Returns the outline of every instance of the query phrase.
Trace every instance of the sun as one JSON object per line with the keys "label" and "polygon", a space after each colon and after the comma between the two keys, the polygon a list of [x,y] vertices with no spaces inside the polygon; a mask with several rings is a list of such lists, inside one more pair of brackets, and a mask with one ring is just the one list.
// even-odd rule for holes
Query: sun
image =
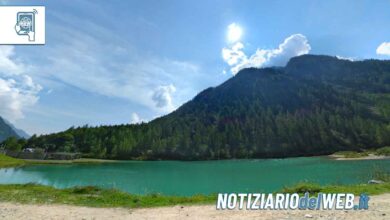
{"label": "sun", "polygon": [[229,42],[232,43],[236,42],[236,41],[240,40],[240,39],[242,35],[242,28],[238,25],[235,23],[233,23],[228,26],[228,32],[227,37]]}

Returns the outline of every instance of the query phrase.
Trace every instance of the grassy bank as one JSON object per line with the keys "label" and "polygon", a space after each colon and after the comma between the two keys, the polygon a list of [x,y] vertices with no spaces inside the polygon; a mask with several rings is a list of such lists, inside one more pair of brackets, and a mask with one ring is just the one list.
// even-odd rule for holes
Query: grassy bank
{"label": "grassy bank", "polygon": [[[34,204],[62,204],[93,207],[115,207],[136,208],[180,205],[189,204],[193,205],[206,204],[214,204],[216,201],[216,195],[197,195],[188,197],[174,196],[166,196],[157,194],[143,195],[134,195],[116,190],[108,189],[102,189],[95,187],[80,187],[64,189],[56,189],[52,187],[33,184],[25,184],[21,185],[0,185],[0,201]],[[353,193],[357,195],[364,193],[371,195],[375,195],[390,192],[390,183],[376,184],[340,185],[321,186],[313,183],[300,183],[294,186],[284,188],[280,192],[289,193],[300,193],[309,192],[315,194],[319,192],[330,193]]]}
{"label": "grassy bank", "polygon": [[344,158],[351,159],[358,158],[356,159],[363,158],[369,158],[369,157],[373,159],[376,157],[381,158],[390,156],[390,147],[383,147],[373,150],[367,150],[359,152],[355,151],[341,151],[337,152],[330,156],[332,156],[338,158]]}
{"label": "grassy bank", "polygon": [[321,192],[324,193],[352,193],[356,195],[360,195],[361,193],[365,193],[369,195],[376,195],[386,193],[390,193],[390,183],[386,182],[381,184],[367,184],[345,185],[332,185],[320,186],[319,184],[311,183],[300,183],[290,187],[284,187],[282,190],[283,193],[298,193],[303,194],[308,191],[310,194],[316,194]]}
{"label": "grassy bank", "polygon": [[79,158],[81,159],[67,160],[37,160],[29,159],[23,160],[28,164],[85,164],[104,163],[113,163],[120,162],[122,161],[114,160],[99,159],[87,158]]}
{"label": "grassy bank", "polygon": [[0,168],[9,167],[21,166],[26,164],[26,162],[20,159],[16,159],[11,157],[9,157],[3,154],[0,154]]}
{"label": "grassy bank", "polygon": [[83,164],[104,163],[110,163],[119,162],[121,161],[113,160],[98,159],[88,158],[83,158],[72,160],[43,160],[23,159],[19,159],[10,157],[3,154],[0,154],[0,168],[13,167],[21,166],[25,165],[34,164]]}
{"label": "grassy bank", "polygon": [[158,194],[142,195],[134,195],[116,190],[108,189],[102,189],[95,187],[79,187],[64,189],[57,189],[52,187],[33,184],[14,184],[12,185],[0,185],[0,201],[36,204],[63,204],[94,207],[118,207],[137,208],[146,207],[169,206],[180,204],[203,204],[216,202],[215,201],[216,196],[211,195],[207,196],[203,195],[197,195],[189,197],[171,196],[163,196]]}

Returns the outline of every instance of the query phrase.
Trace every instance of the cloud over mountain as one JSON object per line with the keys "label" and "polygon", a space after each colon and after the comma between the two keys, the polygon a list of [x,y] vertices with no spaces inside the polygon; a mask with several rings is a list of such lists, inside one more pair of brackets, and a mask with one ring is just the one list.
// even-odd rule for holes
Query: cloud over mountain
{"label": "cloud over mountain", "polygon": [[161,108],[165,108],[173,111],[174,107],[172,100],[172,95],[176,90],[175,86],[171,84],[170,85],[160,86],[155,89],[152,96],[152,99],[155,103],[156,107]]}
{"label": "cloud over mountain", "polygon": [[131,124],[138,124],[144,121],[137,113],[133,112],[131,115],[130,125]]}
{"label": "cloud over mountain", "polygon": [[300,34],[293,34],[285,39],[278,47],[274,49],[262,49],[258,48],[255,53],[249,56],[243,51],[244,47],[243,43],[239,42],[229,46],[222,49],[222,56],[224,60],[231,68],[231,72],[235,74],[240,70],[244,68],[253,67],[281,66],[284,66],[288,61],[292,57],[301,55],[309,53],[311,49],[307,39],[304,35]]}

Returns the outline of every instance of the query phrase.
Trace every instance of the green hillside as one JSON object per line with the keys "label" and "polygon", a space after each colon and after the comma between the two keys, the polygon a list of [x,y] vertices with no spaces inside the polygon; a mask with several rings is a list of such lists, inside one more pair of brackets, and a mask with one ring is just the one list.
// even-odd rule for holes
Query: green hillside
{"label": "green hillside", "polygon": [[253,68],[241,70],[238,74],[217,87],[204,90],[193,99],[170,114],[145,124],[73,128],[60,133],[29,138],[27,145],[46,148],[52,151],[79,151],[98,158],[141,159],[180,159],[187,160],[241,158],[288,157],[297,156],[322,155],[344,150],[356,150],[382,147],[390,144],[390,61],[369,60],[352,62],[328,56],[306,55],[294,58],[284,67],[257,69]]}

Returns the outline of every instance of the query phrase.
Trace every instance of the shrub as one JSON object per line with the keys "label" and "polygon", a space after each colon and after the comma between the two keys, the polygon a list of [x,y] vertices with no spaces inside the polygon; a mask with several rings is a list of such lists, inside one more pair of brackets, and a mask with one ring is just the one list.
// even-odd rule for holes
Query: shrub
{"label": "shrub", "polygon": [[388,147],[383,147],[376,150],[376,153],[377,155],[390,156],[390,146],[386,146]]}

